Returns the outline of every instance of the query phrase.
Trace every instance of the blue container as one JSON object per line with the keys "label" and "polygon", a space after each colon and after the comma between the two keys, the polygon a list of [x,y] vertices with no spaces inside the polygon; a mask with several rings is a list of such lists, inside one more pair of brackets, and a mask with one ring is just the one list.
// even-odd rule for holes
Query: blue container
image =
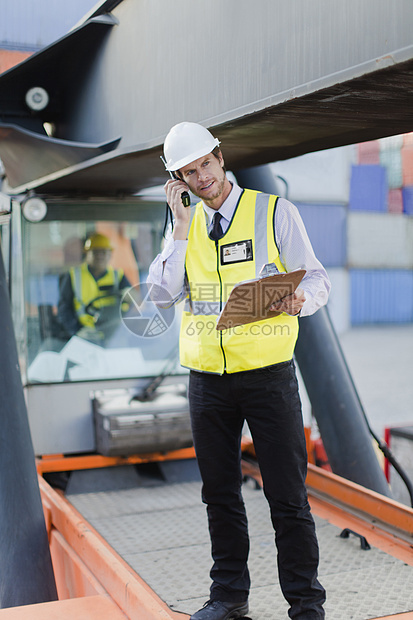
{"label": "blue container", "polygon": [[325,267],[343,267],[346,263],[346,208],[341,205],[331,205],[297,204],[299,211],[304,223],[314,250],[317,257]]}
{"label": "blue container", "polygon": [[380,165],[353,165],[351,172],[350,193],[349,206],[351,210],[387,212],[387,199],[388,187],[386,173],[386,169]]}
{"label": "blue container", "polygon": [[403,212],[410,215],[413,215],[413,186],[407,186],[402,188],[403,202]]}
{"label": "blue container", "polygon": [[402,161],[401,150],[399,149],[392,148],[380,151],[380,164],[386,169],[388,185],[390,189],[400,188],[403,184],[402,177]]}
{"label": "blue container", "polygon": [[413,321],[413,270],[357,270],[350,270],[351,312],[351,325],[386,323],[405,323]]}

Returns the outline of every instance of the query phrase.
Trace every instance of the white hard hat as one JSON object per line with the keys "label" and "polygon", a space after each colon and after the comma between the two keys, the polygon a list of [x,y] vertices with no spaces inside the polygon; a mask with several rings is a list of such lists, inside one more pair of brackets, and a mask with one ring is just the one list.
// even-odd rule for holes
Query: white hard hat
{"label": "white hard hat", "polygon": [[220,142],[203,126],[192,122],[182,122],[172,127],[165,139],[164,146],[164,155],[166,162],[166,169],[169,171],[176,171],[199,158],[212,152],[215,147],[219,146]]}

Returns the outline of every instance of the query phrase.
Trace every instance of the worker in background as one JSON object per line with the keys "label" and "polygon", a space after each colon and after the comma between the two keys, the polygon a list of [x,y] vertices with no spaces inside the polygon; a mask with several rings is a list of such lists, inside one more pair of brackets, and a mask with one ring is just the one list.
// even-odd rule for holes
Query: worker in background
{"label": "worker in background", "polygon": [[95,232],[87,238],[84,247],[86,257],[85,261],[79,266],[71,268],[68,274],[63,277],[60,286],[60,291],[58,307],[58,318],[70,336],[77,335],[95,341],[99,341],[105,338],[105,331],[109,325],[120,322],[119,308],[122,292],[130,286],[129,282],[121,269],[113,269],[109,264],[113,248],[107,236]]}
{"label": "worker in background", "polygon": [[[248,422],[262,476],[264,492],[269,504],[278,554],[279,583],[289,606],[289,616],[295,620],[316,620],[324,618],[325,590],[317,579],[319,554],[314,522],[310,512],[305,485],[307,458],[301,407],[293,357],[298,330],[298,316],[309,316],[328,301],[330,283],[324,268],[316,258],[296,207],[284,199],[241,188],[227,178],[219,142],[201,125],[184,122],[171,128],[164,144],[166,167],[177,178],[165,184],[166,197],[174,216],[173,234],[150,267],[148,285],[155,284],[153,301],[162,306],[162,287],[175,302],[186,298],[181,327],[180,346],[181,365],[190,369],[189,398],[194,445],[203,482],[202,498],[207,507],[213,564],[210,574],[212,581],[209,599],[202,608],[191,616],[192,620],[227,620],[247,614],[250,579],[248,568],[249,540],[246,515],[241,490],[240,443],[244,420]],[[215,328],[217,316],[235,283],[256,277],[263,263],[274,263],[280,272],[305,269],[306,274],[297,290],[270,308],[282,314],[220,333]],[[183,206],[181,194],[188,189],[200,199],[191,221],[190,209]],[[226,249],[230,249],[232,260],[227,260]]]}
{"label": "worker in background", "polygon": [[[124,274],[133,287],[139,287],[140,280],[138,262],[132,244],[138,236],[139,226],[136,222],[120,222],[96,221],[96,231],[108,237],[113,247],[111,259],[111,264],[115,267],[122,266],[124,270]],[[131,240],[131,234],[135,239]]]}

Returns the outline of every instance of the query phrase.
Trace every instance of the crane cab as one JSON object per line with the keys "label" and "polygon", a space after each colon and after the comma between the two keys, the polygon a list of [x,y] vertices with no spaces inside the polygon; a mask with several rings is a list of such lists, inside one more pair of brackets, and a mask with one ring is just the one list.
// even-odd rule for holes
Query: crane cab
{"label": "crane cab", "polygon": [[[178,307],[160,310],[151,301],[146,281],[149,266],[161,248],[165,216],[165,200],[151,196],[122,199],[69,199],[46,197],[44,213],[28,209],[25,203],[13,199],[10,218],[4,218],[1,225],[1,243],[8,280],[19,358],[35,455],[95,453],[103,450],[96,428],[96,410],[103,410],[103,425],[113,438],[114,444],[106,448],[106,454],[129,454],[148,450],[186,447],[191,444],[188,410],[186,403],[187,371],[179,365],[177,347],[180,320]],[[81,310],[90,318],[75,331],[68,324],[62,309],[67,301],[67,288],[72,276],[88,267],[84,242],[96,232],[108,239],[111,249],[108,268],[120,275],[124,285],[118,290],[103,286],[97,298]],[[159,417],[166,408],[169,413],[166,436]],[[140,433],[139,422],[145,426],[145,434]],[[165,405],[172,402],[174,415]]]}

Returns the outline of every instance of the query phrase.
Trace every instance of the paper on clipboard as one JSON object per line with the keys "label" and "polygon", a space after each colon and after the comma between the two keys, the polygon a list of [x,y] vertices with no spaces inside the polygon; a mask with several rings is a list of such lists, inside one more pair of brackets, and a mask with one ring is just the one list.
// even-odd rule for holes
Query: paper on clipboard
{"label": "paper on clipboard", "polygon": [[217,321],[216,329],[219,331],[277,316],[282,313],[268,310],[273,303],[293,293],[300,283],[306,272],[305,270],[297,270],[287,273],[280,273],[273,275],[262,277],[235,285],[231,292],[227,302],[220,314]]}

